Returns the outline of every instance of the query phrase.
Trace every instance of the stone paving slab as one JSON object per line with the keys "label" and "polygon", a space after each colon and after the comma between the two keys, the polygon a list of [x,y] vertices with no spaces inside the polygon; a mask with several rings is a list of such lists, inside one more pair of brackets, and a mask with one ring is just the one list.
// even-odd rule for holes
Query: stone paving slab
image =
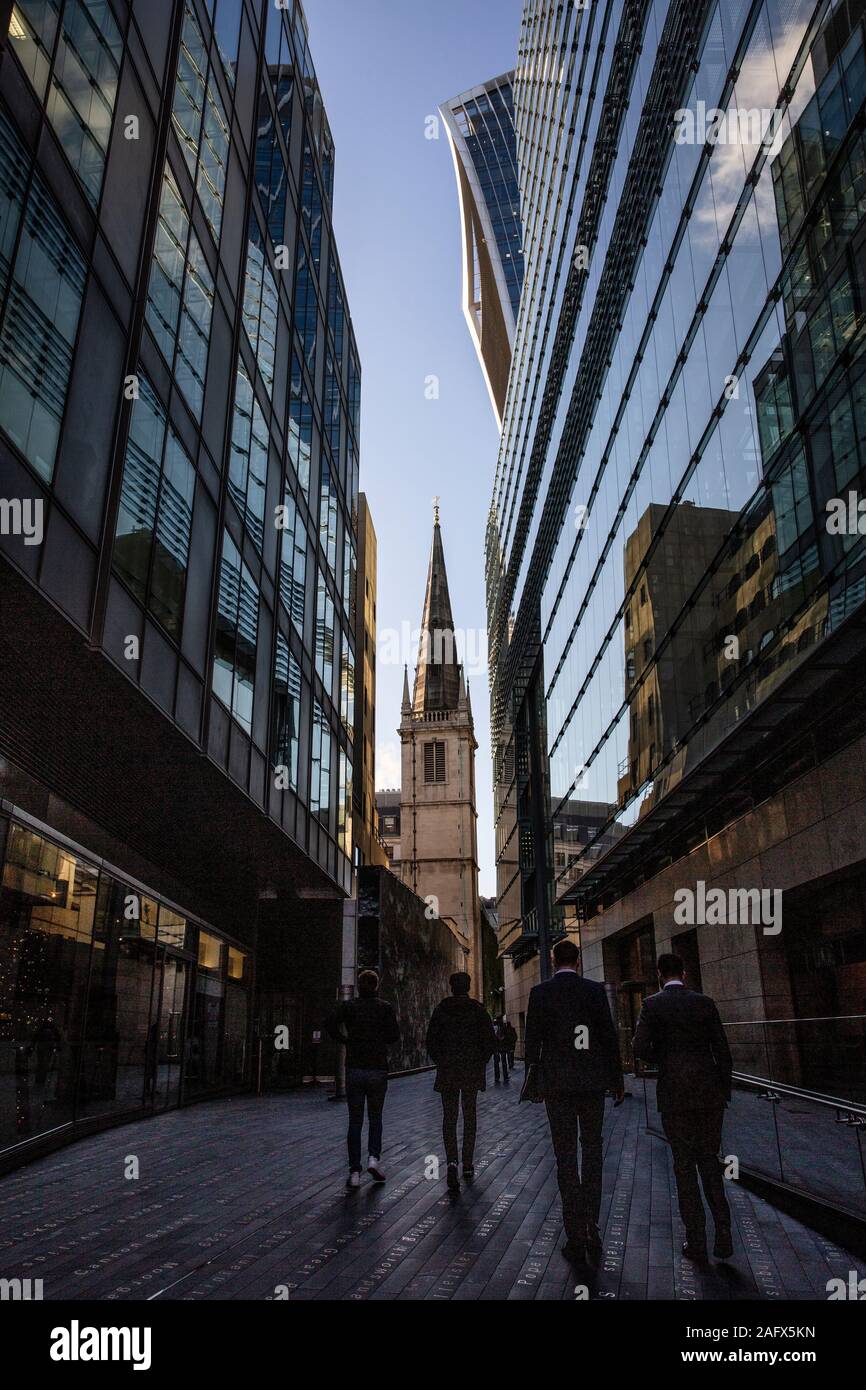
{"label": "stone paving slab", "polygon": [[[294,1300],[557,1301],[576,1298],[575,1276],[562,1258],[559,1199],[544,1107],[518,1104],[521,1071],[510,1085],[491,1086],[480,1098],[476,1180],[453,1199],[445,1190],[441,1138],[441,1106],[429,1073],[391,1082],[385,1115],[386,1184],[345,1191],[345,1105],[329,1101],[325,1089],[207,1103],[93,1136],[0,1180],[0,1278],[42,1278],[45,1300]],[[606,1113],[602,1224],[605,1258],[587,1293],[603,1301],[823,1299],[828,1279],[866,1274],[854,1257],[738,1185],[730,1184],[735,1250],[733,1261],[697,1270],[679,1254],[683,1237],[668,1146],[647,1131],[641,1095]],[[443,1178],[430,1180],[431,1159],[439,1157]],[[140,1176],[127,1178],[134,1157]]]}

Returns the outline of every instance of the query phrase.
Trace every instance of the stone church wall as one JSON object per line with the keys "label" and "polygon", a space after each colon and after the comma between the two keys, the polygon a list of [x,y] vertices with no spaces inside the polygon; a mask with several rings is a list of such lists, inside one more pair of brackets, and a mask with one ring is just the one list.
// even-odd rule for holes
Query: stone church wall
{"label": "stone church wall", "polygon": [[399,881],[387,869],[366,865],[359,870],[358,968],[374,968],[381,974],[380,996],[394,1005],[401,1028],[401,1044],[392,1050],[391,1061],[393,1071],[402,1071],[429,1065],[425,1044],[427,1026],[434,1006],[450,992],[449,977],[454,971],[464,968],[462,954],[453,934],[441,920],[427,918],[425,902]]}

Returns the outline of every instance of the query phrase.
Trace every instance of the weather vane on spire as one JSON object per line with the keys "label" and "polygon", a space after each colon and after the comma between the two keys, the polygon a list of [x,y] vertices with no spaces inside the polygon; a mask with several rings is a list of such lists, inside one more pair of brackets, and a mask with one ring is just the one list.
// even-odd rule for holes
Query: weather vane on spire
{"label": "weather vane on spire", "polygon": [[439,526],[440,516],[440,497],[436,495],[433,499],[434,515],[434,524]]}

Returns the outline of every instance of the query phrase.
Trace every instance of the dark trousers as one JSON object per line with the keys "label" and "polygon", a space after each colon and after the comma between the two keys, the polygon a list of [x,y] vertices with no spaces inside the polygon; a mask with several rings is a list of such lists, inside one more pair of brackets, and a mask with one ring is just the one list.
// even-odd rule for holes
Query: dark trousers
{"label": "dark trousers", "polygon": [[388,1072],[383,1070],[348,1068],[346,1075],[346,1090],[349,1114],[348,1143],[349,1166],[351,1171],[362,1171],[361,1157],[363,1124],[366,1103],[368,1118],[368,1153],[374,1157],[381,1157],[382,1145],[382,1117],[388,1082]]}
{"label": "dark trousers", "polygon": [[507,1054],[504,1052],[495,1052],[493,1056],[494,1066],[495,1081],[500,1081],[500,1064],[502,1069],[503,1080],[508,1080],[509,1071]]}
{"label": "dark trousers", "polygon": [[462,1097],[463,1126],[462,1162],[464,1169],[473,1167],[477,1127],[477,1088],[458,1088],[441,1091],[443,1110],[443,1138],[447,1164],[456,1166],[458,1159],[458,1142],[457,1133],[458,1117]]}
{"label": "dark trousers", "polygon": [[[581,1244],[586,1240],[586,1222],[598,1223],[602,1196],[602,1133],[605,1104],[604,1092],[583,1092],[549,1097],[545,1101],[557,1167],[557,1172],[566,1238],[570,1243]],[[578,1169],[578,1132],[580,1141],[581,1163]]]}
{"label": "dark trousers", "polygon": [[731,1225],[731,1216],[725,1192],[722,1165],[719,1158],[724,1114],[724,1105],[707,1109],[690,1111],[662,1111],[661,1116],[663,1130],[671,1145],[680,1211],[689,1243],[701,1247],[707,1242],[705,1216],[698,1180],[698,1175],[717,1230]]}

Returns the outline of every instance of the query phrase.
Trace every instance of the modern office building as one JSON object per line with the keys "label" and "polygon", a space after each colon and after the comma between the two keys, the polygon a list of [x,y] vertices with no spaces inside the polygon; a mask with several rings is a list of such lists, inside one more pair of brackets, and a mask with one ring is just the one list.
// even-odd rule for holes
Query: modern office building
{"label": "modern office building", "polygon": [[[556,7],[527,2],[513,90],[527,270],[487,539],[500,933],[510,960],[507,1012],[518,1014],[555,938],[576,914],[586,973],[612,986],[626,1055],[641,998],[654,987],[654,956],[671,945],[685,956],[691,979],[717,998],[740,1071],[843,1096],[863,1089],[866,978],[866,522],[857,523],[866,480],[866,195],[864,6],[858,2],[719,5],[711,0]],[[738,918],[693,908],[711,888],[735,895]],[[756,913],[761,893],[782,895],[783,930]]]}
{"label": "modern office building", "polygon": [[512,82],[513,74],[504,74],[440,106],[454,161],[460,208],[463,263],[463,311],[477,352],[499,427],[501,429],[524,274],[523,241],[517,175]]}
{"label": "modern office building", "polygon": [[355,861],[358,867],[367,864],[387,866],[387,855],[380,839],[375,782],[376,719],[377,593],[377,539],[366,495],[359,495],[357,531],[357,566],[352,616],[356,657],[357,689],[354,702],[353,831]]}
{"label": "modern office building", "polygon": [[291,1045],[277,1059],[284,1078],[309,1074],[312,1032],[339,985],[343,900],[351,881],[355,642],[350,611],[356,552],[360,370],[331,223],[334,154],[299,1],[279,7],[261,0],[21,0],[1,6],[0,133],[0,896],[0,1152],[24,1152],[114,1119],[250,1082],[255,987],[266,1076],[277,1024],[287,1025]]}

